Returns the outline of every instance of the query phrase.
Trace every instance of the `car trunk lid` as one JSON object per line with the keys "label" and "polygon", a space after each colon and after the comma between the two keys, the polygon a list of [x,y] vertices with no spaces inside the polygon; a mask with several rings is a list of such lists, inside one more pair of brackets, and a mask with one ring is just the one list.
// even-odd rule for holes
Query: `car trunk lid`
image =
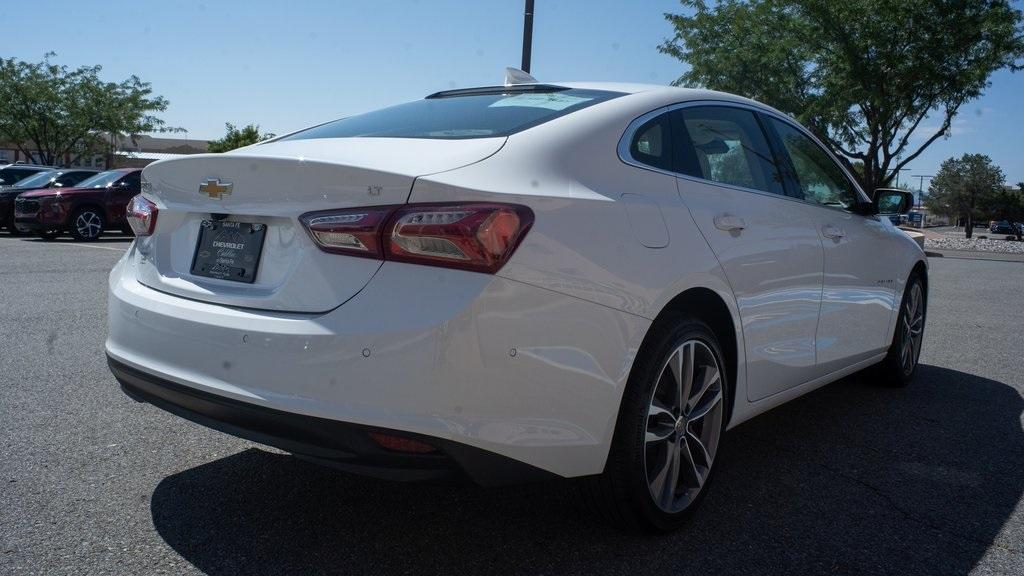
{"label": "car trunk lid", "polygon": [[[341,305],[364,287],[382,263],[377,260],[325,253],[316,247],[298,218],[308,211],[405,203],[417,176],[445,171],[476,162],[498,151],[505,138],[446,140],[368,138],[344,138],[263,143],[224,154],[202,154],[155,163],[144,170],[150,188],[145,192],[160,208],[154,235],[139,239],[139,281],[152,288],[187,298],[226,305],[289,312],[323,312]],[[192,272],[202,227],[217,220],[266,226],[254,280],[250,283],[208,277]]]}

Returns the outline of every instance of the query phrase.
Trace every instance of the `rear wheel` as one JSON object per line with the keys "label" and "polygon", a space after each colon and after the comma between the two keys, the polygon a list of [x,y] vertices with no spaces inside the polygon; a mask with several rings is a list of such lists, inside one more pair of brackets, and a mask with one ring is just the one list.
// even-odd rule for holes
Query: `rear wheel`
{"label": "rear wheel", "polygon": [[721,350],[715,335],[706,324],[697,320],[688,320],[657,330],[652,344],[637,362],[624,395],[611,453],[605,471],[601,476],[584,480],[590,483],[590,497],[604,516],[615,523],[651,530],[666,531],[678,527],[702,499],[708,487],[725,428],[728,402],[728,387]]}
{"label": "rear wheel", "polygon": [[93,241],[99,238],[103,233],[105,226],[105,219],[99,210],[87,207],[76,212],[72,219],[71,226],[71,233],[74,239],[80,241]]}
{"label": "rear wheel", "polygon": [[916,272],[908,280],[902,301],[892,343],[886,357],[876,368],[880,383],[887,386],[900,387],[908,385],[911,381],[916,370],[923,340],[923,331],[925,323],[926,303],[923,281]]}

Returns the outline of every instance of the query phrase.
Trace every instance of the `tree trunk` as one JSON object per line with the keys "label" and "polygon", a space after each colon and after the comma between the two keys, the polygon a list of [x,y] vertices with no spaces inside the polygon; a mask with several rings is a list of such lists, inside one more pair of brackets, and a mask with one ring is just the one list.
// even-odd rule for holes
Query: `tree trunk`
{"label": "tree trunk", "polygon": [[967,239],[971,239],[973,234],[973,217],[970,211],[965,215],[965,234]]}

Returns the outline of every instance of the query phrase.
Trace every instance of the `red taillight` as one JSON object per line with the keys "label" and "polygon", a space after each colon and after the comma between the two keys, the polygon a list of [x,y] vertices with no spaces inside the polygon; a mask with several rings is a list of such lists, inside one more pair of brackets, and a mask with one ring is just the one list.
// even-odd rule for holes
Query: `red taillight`
{"label": "red taillight", "polygon": [[356,209],[305,213],[300,219],[309,231],[317,245],[323,250],[328,252],[381,259],[383,255],[381,240],[381,231],[390,214],[394,211],[394,207],[369,207]]}
{"label": "red taillight", "polygon": [[152,234],[155,227],[158,211],[158,206],[140,194],[133,197],[129,202],[126,208],[126,216],[130,226],[136,236],[147,236]]}
{"label": "red taillight", "polygon": [[320,248],[329,252],[492,273],[500,269],[511,256],[533,222],[533,212],[525,206],[493,203],[463,203],[465,204],[405,205],[316,212],[303,215],[301,219]]}

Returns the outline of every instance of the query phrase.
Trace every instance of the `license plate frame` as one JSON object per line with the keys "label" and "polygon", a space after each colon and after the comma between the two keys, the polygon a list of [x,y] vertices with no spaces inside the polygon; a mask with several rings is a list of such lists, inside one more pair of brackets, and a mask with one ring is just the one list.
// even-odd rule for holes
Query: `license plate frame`
{"label": "license plate frame", "polygon": [[201,223],[192,264],[190,270],[192,275],[235,282],[253,284],[255,280],[261,258],[267,227],[264,223],[228,220],[204,219]]}

